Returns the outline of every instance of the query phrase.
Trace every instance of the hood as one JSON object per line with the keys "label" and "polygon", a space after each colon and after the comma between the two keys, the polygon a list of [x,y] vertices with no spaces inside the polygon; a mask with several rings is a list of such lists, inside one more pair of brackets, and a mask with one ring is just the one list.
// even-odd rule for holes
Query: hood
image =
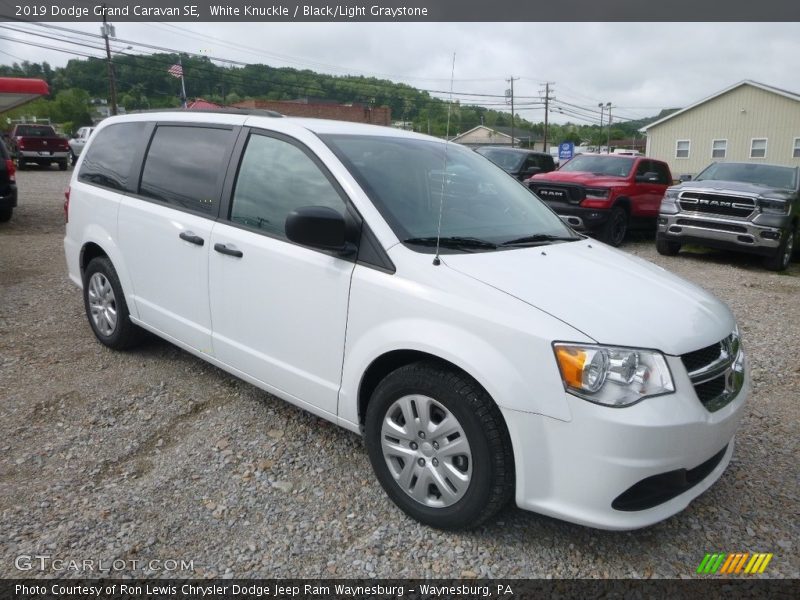
{"label": "hood", "polygon": [[751,194],[772,198],[778,198],[789,199],[795,194],[791,190],[766,186],[743,182],[715,180],[703,180],[699,181],[687,181],[673,188],[680,191],[697,190],[712,190],[722,192],[727,192]]}
{"label": "hood", "polygon": [[596,175],[590,172],[574,171],[559,171],[561,170],[535,175],[528,181],[535,184],[545,184],[549,182],[584,184],[592,186],[600,186],[607,187],[617,185],[624,185],[628,179],[621,177],[613,177],[601,175]]}
{"label": "hood", "polygon": [[704,290],[646,261],[614,249],[594,240],[581,241],[502,251],[442,256],[442,260],[448,267],[513,296],[557,318],[602,344],[658,349],[667,354],[678,355],[711,345],[731,333],[736,323],[726,305]]}

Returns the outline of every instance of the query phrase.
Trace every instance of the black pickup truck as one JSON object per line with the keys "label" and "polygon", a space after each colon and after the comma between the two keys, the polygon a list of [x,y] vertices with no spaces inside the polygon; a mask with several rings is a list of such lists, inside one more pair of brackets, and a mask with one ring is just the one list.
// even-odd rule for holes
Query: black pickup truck
{"label": "black pickup truck", "polygon": [[17,205],[16,169],[9,152],[4,143],[0,140],[0,222],[5,222],[10,220],[13,210]]}

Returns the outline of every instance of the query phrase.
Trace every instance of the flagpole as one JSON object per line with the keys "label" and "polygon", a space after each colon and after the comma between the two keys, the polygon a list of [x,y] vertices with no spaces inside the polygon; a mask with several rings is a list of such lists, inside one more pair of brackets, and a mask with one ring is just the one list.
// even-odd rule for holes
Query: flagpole
{"label": "flagpole", "polygon": [[179,60],[178,64],[180,65],[181,69],[181,82],[182,98],[183,108],[186,109],[187,107],[187,97],[185,88],[184,73],[183,75],[182,60],[179,54]]}

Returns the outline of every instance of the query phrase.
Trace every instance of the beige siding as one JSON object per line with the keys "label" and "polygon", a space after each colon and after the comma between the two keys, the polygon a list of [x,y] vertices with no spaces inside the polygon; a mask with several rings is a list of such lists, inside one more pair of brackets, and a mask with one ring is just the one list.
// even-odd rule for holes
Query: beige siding
{"label": "beige siding", "polygon": [[[695,175],[713,161],[750,161],[795,166],[800,166],[800,158],[792,158],[793,143],[795,138],[800,138],[800,102],[750,85],[745,84],[711,100],[648,130],[647,155],[667,161],[674,175],[687,173]],[[767,138],[766,158],[750,159],[751,141],[755,138]],[[712,140],[728,140],[725,159],[712,158]],[[689,158],[676,158],[676,145],[679,140],[690,140]]]}
{"label": "beige siding", "polygon": [[483,127],[481,127],[456,137],[453,141],[466,145],[495,145],[506,144],[511,145],[511,137],[491,129]]}

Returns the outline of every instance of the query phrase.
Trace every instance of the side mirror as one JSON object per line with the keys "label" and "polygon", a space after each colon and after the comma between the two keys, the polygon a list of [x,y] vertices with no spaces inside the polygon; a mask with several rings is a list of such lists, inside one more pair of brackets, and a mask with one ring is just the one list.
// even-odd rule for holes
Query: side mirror
{"label": "side mirror", "polygon": [[542,171],[541,167],[533,166],[531,166],[526,169],[522,174],[524,178],[530,177],[541,172],[543,172]]}
{"label": "side mirror", "polygon": [[651,183],[659,183],[659,177],[658,173],[654,172],[647,172],[642,175],[638,175],[634,178],[636,182]]}
{"label": "side mirror", "polygon": [[342,253],[348,253],[356,248],[346,241],[346,225],[344,217],[338,211],[326,206],[308,206],[293,210],[287,217],[285,223],[285,232],[288,239],[293,242],[314,248],[336,251]]}

